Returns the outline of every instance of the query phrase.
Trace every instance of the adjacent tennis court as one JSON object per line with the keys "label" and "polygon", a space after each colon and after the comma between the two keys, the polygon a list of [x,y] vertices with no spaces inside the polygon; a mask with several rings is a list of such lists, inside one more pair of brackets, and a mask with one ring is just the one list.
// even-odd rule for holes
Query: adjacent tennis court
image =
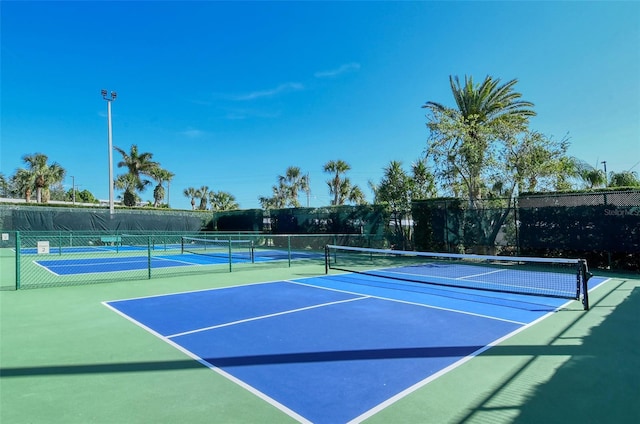
{"label": "adjacent tennis court", "polygon": [[181,237],[180,244],[164,244],[157,246],[125,245],[75,246],[57,247],[47,251],[44,255],[36,248],[21,248],[21,256],[25,258],[32,257],[31,262],[54,276],[66,276],[123,272],[198,266],[210,266],[291,260],[322,259],[323,255],[319,253],[294,251],[269,248],[256,248],[252,240],[212,239],[189,237]]}
{"label": "adjacent tennis court", "polygon": [[[374,414],[499,342],[517,333],[543,317],[568,305],[562,295],[536,295],[452,286],[442,279],[442,268],[433,265],[433,257],[411,265],[424,280],[408,281],[405,256],[403,265],[350,273],[343,273],[165,295],[108,301],[105,305],[216,372],[224,376],[298,421],[320,423],[358,422]],[[502,271],[510,273],[508,279],[527,283],[528,287],[557,285],[554,281],[571,281],[573,292],[566,296],[575,296],[576,274],[510,269],[514,264],[481,268],[475,256],[473,265],[448,265],[447,272],[455,274],[454,281],[477,281],[480,276],[490,276],[495,284],[503,285],[506,279]],[[367,255],[367,261],[381,251],[348,248],[340,253]],[[605,278],[587,278],[589,290],[604,282]],[[327,268],[336,260],[335,247],[327,257]],[[402,274],[401,282],[382,273]],[[424,283],[432,278],[436,285]]]}

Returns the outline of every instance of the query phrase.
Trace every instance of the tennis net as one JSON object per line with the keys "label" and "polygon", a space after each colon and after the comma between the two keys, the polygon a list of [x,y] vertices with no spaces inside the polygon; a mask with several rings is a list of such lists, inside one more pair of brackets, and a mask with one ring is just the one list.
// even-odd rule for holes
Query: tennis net
{"label": "tennis net", "polygon": [[189,237],[181,237],[181,254],[189,253],[196,254],[219,257],[232,258],[240,260],[254,261],[254,244],[252,240],[218,239],[212,239]]}
{"label": "tennis net", "polygon": [[586,261],[582,259],[516,257],[402,251],[327,245],[325,249],[325,271],[336,270],[365,274],[389,279],[489,291],[581,300],[586,311],[589,307],[587,282],[590,276]]}

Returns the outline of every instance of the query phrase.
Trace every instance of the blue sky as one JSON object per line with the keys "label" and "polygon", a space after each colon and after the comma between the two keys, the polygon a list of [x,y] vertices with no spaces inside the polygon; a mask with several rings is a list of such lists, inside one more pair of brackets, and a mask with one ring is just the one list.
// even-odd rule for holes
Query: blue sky
{"label": "blue sky", "polygon": [[[390,160],[402,161],[406,169],[423,155],[428,135],[423,104],[429,100],[453,106],[448,76],[472,76],[480,82],[487,74],[505,81],[519,79],[515,89],[534,104],[538,116],[531,120],[531,128],[558,139],[568,134],[571,144],[569,153],[595,166],[606,160],[608,171],[640,170],[640,2],[215,2],[211,1],[173,2],[28,2],[5,1],[1,2],[1,128],[0,171],[8,177],[23,165],[22,155],[43,152],[67,170],[66,187],[71,187],[73,175],[80,191],[87,189],[101,199],[108,199],[107,105],[99,93],[102,88],[119,93],[113,105],[113,144],[126,150],[133,144],[175,174],[170,191],[171,207],[189,209],[189,200],[182,193],[185,188],[206,185],[212,190],[231,192],[243,208],[259,207],[258,196],[271,196],[271,188],[289,166],[297,166],[311,178],[311,207],[328,205],[330,201],[323,165],[330,160],[344,160],[352,166],[348,176],[373,200],[367,181],[379,182]],[[142,194],[143,200],[152,200],[152,188]],[[115,176],[125,171],[114,166]]]}

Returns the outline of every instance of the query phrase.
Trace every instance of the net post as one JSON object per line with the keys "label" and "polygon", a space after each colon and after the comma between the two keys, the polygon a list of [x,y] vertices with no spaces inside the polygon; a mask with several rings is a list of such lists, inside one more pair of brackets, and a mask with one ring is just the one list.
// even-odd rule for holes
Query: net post
{"label": "net post", "polygon": [[593,275],[588,271],[587,260],[581,259],[579,264],[582,296],[582,302],[584,311],[589,310],[588,285],[589,278]]}
{"label": "net post", "polygon": [[185,252],[185,248],[184,250],[185,246],[184,245],[185,241],[185,237],[183,236],[181,236],[181,254],[184,254]]}
{"label": "net post", "polygon": [[328,265],[329,255],[329,245],[325,245],[325,274],[328,274],[329,269]]}

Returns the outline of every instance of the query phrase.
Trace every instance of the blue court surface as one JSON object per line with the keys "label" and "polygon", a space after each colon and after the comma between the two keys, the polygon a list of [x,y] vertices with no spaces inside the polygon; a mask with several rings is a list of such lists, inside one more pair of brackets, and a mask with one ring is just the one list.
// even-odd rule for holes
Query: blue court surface
{"label": "blue court surface", "polygon": [[[106,306],[176,347],[204,365],[242,386],[300,422],[327,423],[358,422],[546,315],[562,308],[582,309],[578,301],[569,305],[566,300],[432,286],[421,283],[399,283],[373,276],[349,274],[339,274],[312,278],[264,283],[158,296],[105,302]],[[593,277],[590,286],[603,282],[602,278]]]}
{"label": "blue court surface", "polygon": [[[229,258],[228,253],[223,252],[219,254],[204,255],[187,253],[181,254],[159,255],[155,254],[149,259],[149,255],[139,256],[119,256],[115,255],[115,247],[113,247],[115,256],[103,256],[66,259],[56,255],[56,259],[35,260],[34,263],[55,275],[68,275],[143,270],[147,270],[151,260],[151,268],[163,268],[193,266],[229,264]],[[260,252],[252,261],[257,262],[265,262],[290,259],[295,260],[317,258],[323,258],[321,254],[297,253],[289,253],[285,251],[271,250]],[[246,253],[233,253],[231,259],[233,263],[246,263],[251,262],[251,256]]]}

